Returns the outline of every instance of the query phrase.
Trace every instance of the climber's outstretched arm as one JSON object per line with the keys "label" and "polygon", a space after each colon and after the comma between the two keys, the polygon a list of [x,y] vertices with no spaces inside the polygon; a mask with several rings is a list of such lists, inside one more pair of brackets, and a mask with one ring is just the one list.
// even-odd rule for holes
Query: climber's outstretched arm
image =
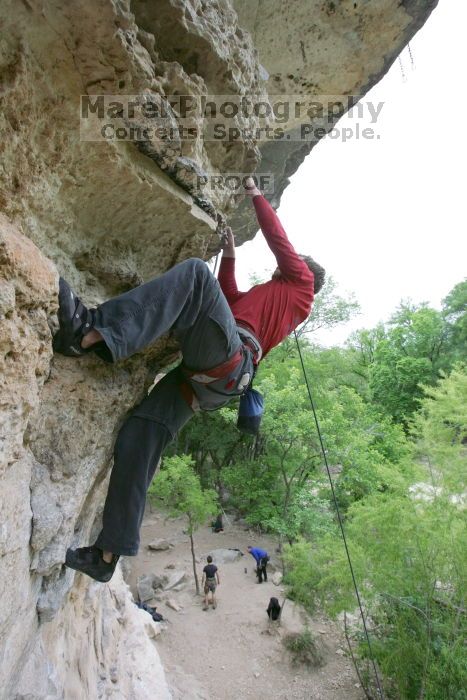
{"label": "climber's outstretched arm", "polygon": [[256,211],[258,222],[268,245],[275,257],[282,276],[284,278],[293,282],[303,282],[312,278],[312,274],[303,260],[296,252],[294,248],[288,239],[287,235],[275,211],[256,186],[254,182],[253,178],[248,178],[245,188],[245,193],[251,197]]}

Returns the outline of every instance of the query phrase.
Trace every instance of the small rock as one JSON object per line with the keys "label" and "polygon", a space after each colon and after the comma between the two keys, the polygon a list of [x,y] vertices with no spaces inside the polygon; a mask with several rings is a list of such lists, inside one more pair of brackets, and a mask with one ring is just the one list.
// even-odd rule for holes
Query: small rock
{"label": "small rock", "polygon": [[167,606],[168,607],[177,612],[180,612],[182,608],[181,607],[174,599],[168,599],[165,603]]}
{"label": "small rock", "polygon": [[273,574],[272,579],[271,579],[274,585],[278,586],[281,584],[283,576],[281,572],[277,571]]}
{"label": "small rock", "polygon": [[174,563],[170,563],[165,566],[165,569],[174,569],[176,568]]}
{"label": "small rock", "polygon": [[255,672],[254,675],[255,678],[259,678],[260,677],[260,673],[259,672]]}
{"label": "small rock", "polygon": [[343,656],[345,655],[345,651],[343,649],[339,648],[337,649],[336,649],[335,653],[338,655]]}
{"label": "small rock", "polygon": [[156,551],[164,551],[169,549],[171,545],[169,541],[165,539],[159,538],[148,544],[148,549]]}

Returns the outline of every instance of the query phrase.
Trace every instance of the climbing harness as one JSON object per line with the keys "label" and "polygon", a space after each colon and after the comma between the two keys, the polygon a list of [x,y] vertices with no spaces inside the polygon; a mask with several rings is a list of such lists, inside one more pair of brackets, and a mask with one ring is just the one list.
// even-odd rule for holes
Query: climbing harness
{"label": "climbing harness", "polygon": [[191,369],[182,363],[180,370],[185,380],[183,396],[193,411],[202,410],[206,411],[215,410],[229,403],[232,398],[244,394],[251,382],[254,372],[253,354],[248,347],[242,344],[230,358],[221,364],[211,369],[200,371]]}
{"label": "climbing harness", "polygon": [[361,600],[356,580],[345,533],[332,478],[325,448],[309,383],[305,368],[302,354],[296,331],[294,329],[294,334],[307,390],[317,432],[331,489],[333,499],[343,540],[355,592],[359,607],[371,660],[375,675],[377,686],[381,700],[384,700],[384,695],[381,684],[374,657]]}
{"label": "climbing harness", "polygon": [[242,343],[250,349],[253,355],[253,362],[256,367],[259,363],[263,354],[261,345],[257,337],[249,330],[243,326],[237,323],[236,327]]}

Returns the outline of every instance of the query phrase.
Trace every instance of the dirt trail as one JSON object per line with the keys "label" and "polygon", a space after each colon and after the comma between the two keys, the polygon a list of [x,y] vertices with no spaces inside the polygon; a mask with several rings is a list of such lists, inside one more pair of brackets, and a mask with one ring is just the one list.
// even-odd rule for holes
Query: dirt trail
{"label": "dirt trail", "polygon": [[[247,553],[238,561],[218,566],[222,584],[218,588],[218,610],[202,611],[202,599],[195,594],[189,539],[183,532],[184,520],[164,520],[163,514],[147,513],[143,523],[140,555],[130,560],[131,570],[128,580],[136,599],[136,579],[144,573],[163,573],[168,564],[187,571],[188,582],[182,591],[162,593],[156,607],[168,619],[167,628],[157,639],[157,645],[175,700],[236,700],[256,696],[278,700],[362,700],[363,695],[353,668],[344,653],[345,641],[337,627],[325,618],[314,617],[309,624],[324,654],[325,664],[322,668],[293,667],[281,641],[282,635],[303,629],[303,613],[288,600],[285,605],[280,629],[271,632],[265,610],[271,595],[283,599],[283,590],[269,581],[258,586],[254,573],[254,561],[245,548],[250,544],[266,548],[274,559],[274,542],[265,536],[255,540],[252,534],[236,526],[226,527],[225,533],[213,534],[208,527],[200,529],[195,535],[196,554],[199,559],[198,572],[200,579],[206,555],[210,550],[220,548],[238,548]],[[148,543],[161,536],[175,545],[169,550],[155,553],[147,549]],[[180,612],[172,611],[165,603],[170,598],[183,607]]]}

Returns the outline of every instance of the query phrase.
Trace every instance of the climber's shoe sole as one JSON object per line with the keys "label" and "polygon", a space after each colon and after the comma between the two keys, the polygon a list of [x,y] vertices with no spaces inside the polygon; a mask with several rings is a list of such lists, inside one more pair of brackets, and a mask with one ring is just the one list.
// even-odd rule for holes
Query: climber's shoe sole
{"label": "climber's shoe sole", "polygon": [[113,555],[112,562],[108,563],[104,561],[101,550],[94,546],[85,547],[74,549],[68,549],[66,554],[65,565],[70,568],[87,575],[97,581],[105,583],[110,581],[115,570],[119,555]]}

